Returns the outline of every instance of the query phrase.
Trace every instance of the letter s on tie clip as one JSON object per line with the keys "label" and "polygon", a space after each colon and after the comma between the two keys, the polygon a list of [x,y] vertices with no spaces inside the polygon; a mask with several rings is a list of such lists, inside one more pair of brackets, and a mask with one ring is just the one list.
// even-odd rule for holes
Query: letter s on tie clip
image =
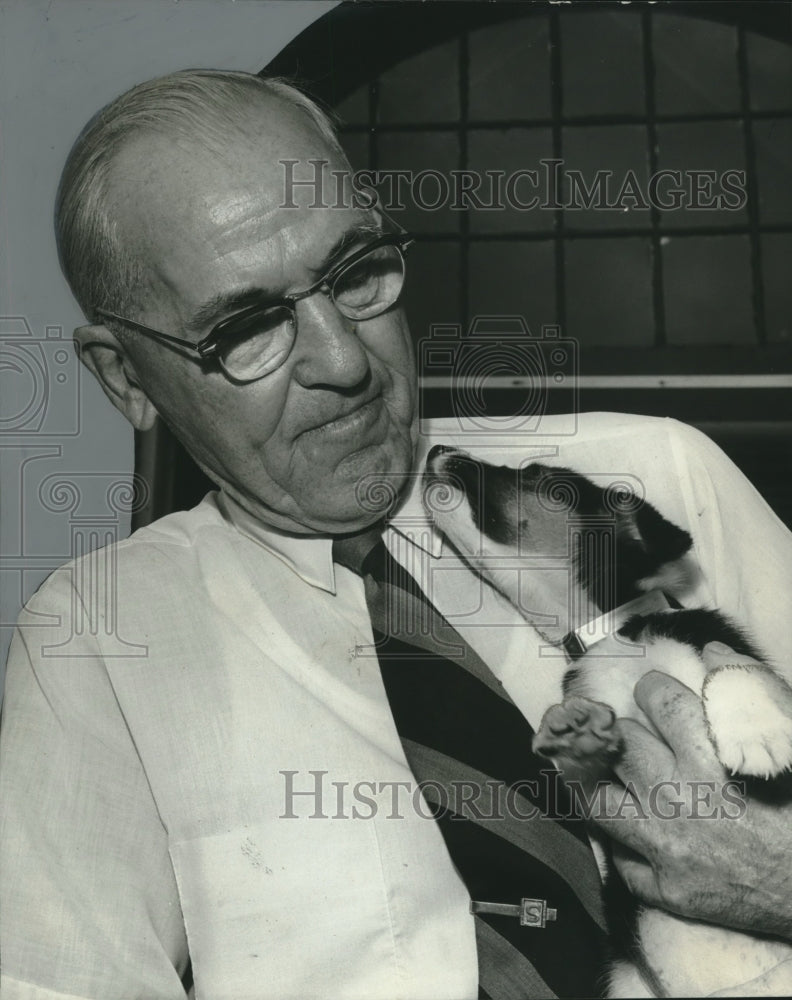
{"label": "letter s on tie clip", "polygon": [[495,903],[477,901],[471,900],[470,911],[473,915],[477,913],[518,917],[521,926],[539,928],[544,928],[547,922],[557,920],[557,909],[549,907],[545,899],[522,898],[519,904]]}

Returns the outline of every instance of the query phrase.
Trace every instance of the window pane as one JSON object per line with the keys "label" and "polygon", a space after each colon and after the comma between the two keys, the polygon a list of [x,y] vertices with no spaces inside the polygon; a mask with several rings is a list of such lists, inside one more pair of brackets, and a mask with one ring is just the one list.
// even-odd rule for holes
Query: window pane
{"label": "window pane", "polygon": [[369,85],[365,84],[356,90],[334,108],[344,123],[353,124],[368,124],[369,118]]}
{"label": "window pane", "polygon": [[[740,122],[707,122],[662,124],[657,126],[658,151],[658,165],[661,170],[681,171],[681,198],[686,206],[695,203],[710,207],[695,208],[689,207],[672,208],[674,201],[675,178],[658,184],[657,198],[670,207],[660,211],[660,225],[668,230],[676,226],[732,226],[746,223],[748,210],[744,207],[732,210],[724,206],[745,201],[744,186],[736,177],[730,182],[740,188],[724,202],[720,196],[728,194],[721,188],[721,181],[726,171],[745,171],[743,131]],[[715,171],[715,180],[703,176],[699,179],[694,174],[698,171]],[[694,185],[700,185],[696,195]]]}
{"label": "window pane", "polygon": [[459,116],[459,44],[457,39],[453,39],[419,53],[383,73],[379,80],[378,121],[383,124],[388,123],[440,122],[457,120]]}
{"label": "window pane", "polygon": [[[518,171],[531,170],[543,171],[539,160],[552,158],[552,134],[550,129],[544,128],[527,129],[516,128],[497,130],[471,130],[469,134],[468,161],[470,169],[482,176],[480,198],[483,203],[500,201],[504,208],[491,210],[476,210],[469,214],[471,232],[504,232],[545,230],[553,232],[553,210],[531,209],[520,209],[519,205],[530,205],[536,195],[542,196],[543,185],[536,187],[528,177],[518,175]],[[499,181],[486,177],[486,170],[501,171],[505,176]]]}
{"label": "window pane", "polygon": [[642,28],[641,18],[628,11],[577,12],[562,10],[560,19],[561,29],[561,56],[563,72],[563,111],[565,116],[578,116],[594,114],[642,114],[645,110]]}
{"label": "window pane", "polygon": [[792,222],[792,120],[788,119],[754,120],[753,129],[756,157],[761,222]]}
{"label": "window pane", "polygon": [[735,27],[691,17],[671,15],[658,11],[652,19],[656,88],[656,107],[659,114],[738,110],[740,105],[737,69],[737,36]]}
{"label": "window pane", "polygon": [[756,110],[765,110],[788,109],[792,106],[792,48],[789,44],[772,40],[758,34],[748,33],[747,38],[747,46],[749,70],[749,87],[751,107]]}
{"label": "window pane", "polygon": [[[651,220],[646,195],[648,175],[648,156],[646,130],[642,125],[614,125],[610,126],[572,126],[565,129],[563,135],[564,172],[577,171],[578,180],[568,181],[563,201],[581,207],[566,209],[564,224],[569,228],[601,229],[648,226]],[[591,196],[593,200],[593,208],[584,208]],[[638,192],[635,198],[630,192]]]}
{"label": "window pane", "polygon": [[667,342],[673,345],[744,345],[756,342],[751,302],[750,254],[748,238],[743,236],[716,236],[712,237],[664,237],[663,242],[663,267]]}
{"label": "window pane", "polygon": [[548,20],[545,15],[533,15],[470,32],[469,38],[469,115],[471,119],[503,120],[508,119],[529,119],[550,117],[551,108],[549,38]]}
{"label": "window pane", "polygon": [[406,133],[381,133],[378,138],[379,168],[383,171],[405,170],[410,174],[402,180],[394,179],[392,186],[396,195],[401,194],[400,201],[407,207],[403,210],[388,207],[391,202],[388,183],[380,184],[379,192],[384,201],[384,207],[402,226],[417,232],[454,231],[459,229],[459,211],[451,210],[451,171],[457,168],[459,155],[457,133],[430,132]]}
{"label": "window pane", "polygon": [[651,247],[648,240],[631,238],[569,240],[565,245],[567,320],[566,333],[584,345],[650,347],[654,344],[654,326],[652,308]]}
{"label": "window pane", "polygon": [[784,234],[765,234],[762,240],[762,256],[764,279],[765,313],[767,335],[770,342],[792,343],[792,281],[790,281],[790,262],[792,262],[792,234]]}
{"label": "window pane", "polygon": [[407,275],[402,298],[413,339],[417,342],[430,335],[432,324],[449,323],[459,323],[461,319],[459,312],[459,248],[457,244],[433,243],[417,243],[409,249],[406,259],[407,265]]}
{"label": "window pane", "polygon": [[471,244],[469,260],[470,317],[486,315],[522,315],[534,335],[539,335],[542,325],[556,323],[554,247],[552,241],[491,243],[485,241]]}

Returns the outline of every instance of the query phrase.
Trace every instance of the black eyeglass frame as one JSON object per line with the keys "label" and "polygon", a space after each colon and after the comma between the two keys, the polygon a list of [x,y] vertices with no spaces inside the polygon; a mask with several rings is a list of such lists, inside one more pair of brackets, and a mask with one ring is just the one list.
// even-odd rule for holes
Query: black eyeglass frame
{"label": "black eyeglass frame", "polygon": [[[200,360],[210,359],[217,355],[224,342],[233,336],[235,325],[263,311],[276,308],[287,308],[290,312],[296,329],[295,304],[319,292],[328,296],[336,307],[345,315],[333,298],[333,285],[346,271],[368,255],[381,247],[394,246],[399,252],[405,268],[404,253],[415,241],[415,236],[405,231],[397,234],[384,234],[337,263],[320,279],[307,289],[282,298],[262,301],[239,310],[215,325],[206,337],[196,344],[181,338],[162,332],[99,307],[94,307],[94,312],[99,316],[125,324],[167,345],[174,345],[192,352]],[[395,303],[391,303],[379,313],[375,313],[365,319],[375,318]]]}

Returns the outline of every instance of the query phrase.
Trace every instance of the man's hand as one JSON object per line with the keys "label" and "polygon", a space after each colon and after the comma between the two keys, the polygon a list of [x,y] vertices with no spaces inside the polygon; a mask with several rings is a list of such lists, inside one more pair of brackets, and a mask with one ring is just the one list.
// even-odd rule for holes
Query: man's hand
{"label": "man's hand", "polygon": [[[663,737],[664,743],[632,720],[619,720],[626,745],[615,770],[624,787],[614,783],[606,786],[605,816],[594,817],[598,826],[614,840],[614,863],[632,892],[642,900],[681,915],[731,927],[768,933],[792,940],[792,793],[771,804],[755,797],[738,795],[735,783],[719,762],[708,736],[701,700],[689,688],[657,670],[646,674],[635,687],[635,700]],[[749,658],[730,653],[728,657],[705,649],[708,666],[752,662]],[[635,796],[625,800],[625,787]]]}

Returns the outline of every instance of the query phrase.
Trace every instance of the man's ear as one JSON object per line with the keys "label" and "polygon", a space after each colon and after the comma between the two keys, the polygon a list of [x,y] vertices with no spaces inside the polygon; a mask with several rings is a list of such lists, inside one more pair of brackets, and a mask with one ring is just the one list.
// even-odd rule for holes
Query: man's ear
{"label": "man's ear", "polygon": [[147,430],[152,427],[157,416],[157,411],[140,385],[132,363],[127,356],[123,346],[108,328],[100,324],[90,324],[75,328],[74,337],[81,360],[97,379],[110,400],[124,415],[137,430]]}

